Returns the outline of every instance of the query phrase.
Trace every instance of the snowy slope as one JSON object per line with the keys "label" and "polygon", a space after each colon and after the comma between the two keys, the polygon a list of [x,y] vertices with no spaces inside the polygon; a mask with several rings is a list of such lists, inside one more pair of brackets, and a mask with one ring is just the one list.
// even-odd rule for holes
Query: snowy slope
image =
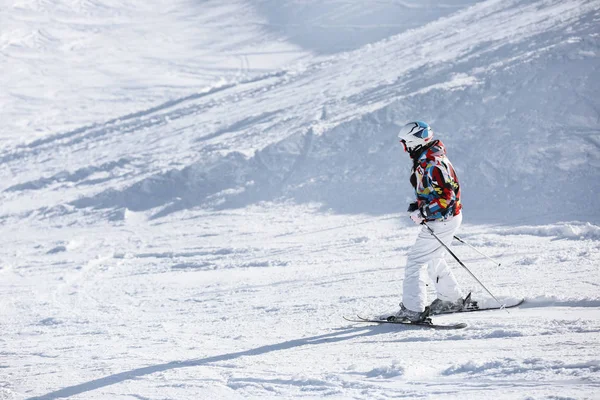
{"label": "snowy slope", "polygon": [[[328,215],[311,208],[267,204],[224,212],[195,213],[187,218],[150,223],[131,212],[121,226],[103,225],[92,228],[53,228],[51,240],[46,229],[10,229],[9,249],[3,247],[2,292],[2,327],[0,373],[2,399],[43,398],[111,399],[116,397],[161,399],[232,398],[394,398],[400,396],[420,398],[477,399],[492,395],[499,399],[530,398],[595,398],[598,386],[600,317],[598,289],[599,240],[566,240],[562,235],[500,230],[485,226],[467,226],[461,230],[461,237],[500,261],[503,266],[495,267],[464,246],[457,246],[457,252],[500,299],[512,300],[525,295],[529,303],[517,310],[436,318],[439,323],[466,321],[470,327],[459,331],[433,331],[357,325],[342,320],[341,315],[378,313],[393,309],[398,302],[405,256],[416,230],[398,224],[401,214],[377,218],[365,215]],[[456,277],[484,304],[494,304],[467,274],[458,268]]]}
{"label": "snowy slope", "polygon": [[[600,0],[374,2],[367,8],[362,1],[164,1],[110,0],[78,1],[0,0],[0,235],[0,399],[47,398],[358,398],[594,398],[599,383],[600,281],[600,213],[595,203],[600,189],[599,50]],[[398,306],[405,256],[417,232],[402,213],[412,195],[408,181],[409,161],[395,139],[398,126],[416,118],[427,120],[446,144],[463,186],[466,223],[458,235],[502,263],[497,267],[464,245],[455,247],[459,255],[500,299],[510,302],[526,296],[528,302],[518,310],[439,317],[438,322],[466,321],[468,329],[448,332],[356,325],[342,320],[341,315],[380,313]],[[495,305],[486,292],[455,263],[459,280],[482,304]]]}
{"label": "snowy slope", "polygon": [[97,123],[156,105],[165,99],[174,99],[224,83],[234,81],[248,74],[266,72],[307,56],[307,52],[271,33],[262,27],[266,19],[245,2],[236,0],[195,2],[191,1],[89,0],[57,1],[35,0],[1,0],[0,5],[0,68],[3,72],[0,77],[0,101],[3,124],[0,128],[0,138],[24,143],[57,131],[77,128],[84,124]]}
{"label": "snowy slope", "polygon": [[266,17],[268,28],[285,36],[287,40],[309,50],[319,53],[329,54],[344,51],[354,50],[366,45],[410,29],[418,28],[441,17],[445,16],[479,2],[474,0],[449,0],[442,2],[429,0],[417,1],[370,1],[367,6],[361,1],[334,0],[326,1],[311,0],[301,1],[258,0],[253,2],[259,12]]}

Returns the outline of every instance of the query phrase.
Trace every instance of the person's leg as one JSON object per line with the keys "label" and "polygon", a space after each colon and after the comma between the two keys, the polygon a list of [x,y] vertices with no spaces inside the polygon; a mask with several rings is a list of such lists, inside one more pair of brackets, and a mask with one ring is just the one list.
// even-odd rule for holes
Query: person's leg
{"label": "person's leg", "polygon": [[[432,254],[432,258],[428,263],[428,272],[430,279],[434,282],[436,290],[437,297],[441,300],[454,302],[463,297],[463,293],[444,257],[446,253],[445,249],[440,245],[439,250]],[[428,224],[434,231],[437,236],[448,246],[451,244],[454,235],[462,221],[462,213],[449,220],[442,222],[432,222]],[[431,234],[427,231],[428,234],[435,240]]]}
{"label": "person's leg", "polygon": [[412,311],[423,312],[427,303],[427,298],[425,272],[426,264],[418,261],[409,259],[405,269],[405,275],[403,283],[403,289],[402,304],[408,309]]}
{"label": "person's leg", "polygon": [[408,310],[423,312],[427,303],[427,278],[428,265],[434,260],[437,262],[443,255],[444,249],[440,244],[430,233],[427,228],[423,226],[414,244],[409,251],[407,257],[407,263],[405,269],[405,275],[403,283],[403,290],[402,303]]}

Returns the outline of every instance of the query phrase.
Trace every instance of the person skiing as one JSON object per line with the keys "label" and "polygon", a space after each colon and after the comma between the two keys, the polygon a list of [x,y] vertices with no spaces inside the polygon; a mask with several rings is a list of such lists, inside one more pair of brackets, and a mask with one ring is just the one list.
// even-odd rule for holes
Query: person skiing
{"label": "person skiing", "polygon": [[[460,185],[455,171],[447,156],[444,144],[439,140],[435,140],[433,130],[426,122],[416,121],[407,124],[401,128],[398,137],[412,160],[410,181],[415,191],[416,201],[410,204],[408,211],[410,219],[416,224],[427,224],[445,244],[449,245],[463,218],[461,200]],[[465,299],[462,291],[444,258],[446,250],[429,231],[426,226],[422,226],[416,241],[408,252],[403,285],[403,293],[399,311],[390,318],[415,322],[424,321],[427,315],[450,311],[459,311],[470,302],[470,295]],[[434,282],[437,298],[427,308],[427,283],[426,274]]]}

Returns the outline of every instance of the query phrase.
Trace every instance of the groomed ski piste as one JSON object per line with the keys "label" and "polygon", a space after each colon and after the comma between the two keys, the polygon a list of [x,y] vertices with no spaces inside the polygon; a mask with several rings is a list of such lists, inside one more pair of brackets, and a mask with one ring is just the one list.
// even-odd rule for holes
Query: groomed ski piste
{"label": "groomed ski piste", "polygon": [[[0,8],[0,399],[316,399],[438,398],[443,399],[595,399],[600,391],[600,84],[600,1],[558,1],[476,0],[363,2],[358,0],[282,1],[271,0],[195,1],[87,0],[2,0]],[[452,249],[495,296],[508,304],[526,298],[520,308],[432,317],[439,324],[467,323],[463,330],[441,330],[348,322],[343,316],[373,316],[396,310],[401,297],[404,263],[418,230],[404,212],[413,195],[408,179],[411,162],[395,139],[399,126],[417,118],[428,122],[446,146],[463,186],[464,224],[456,235],[501,264],[496,265],[459,241]],[[448,258],[460,283],[482,307],[498,305],[456,262]]]}

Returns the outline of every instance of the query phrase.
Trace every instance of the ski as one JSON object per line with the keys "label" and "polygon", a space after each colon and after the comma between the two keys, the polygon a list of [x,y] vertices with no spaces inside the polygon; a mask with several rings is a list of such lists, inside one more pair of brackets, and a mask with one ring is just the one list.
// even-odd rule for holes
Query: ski
{"label": "ski", "polygon": [[434,315],[438,316],[451,314],[462,313],[474,312],[485,311],[499,310],[513,308],[517,307],[523,304],[525,300],[526,299],[521,299],[521,300],[514,304],[495,307],[477,308],[467,308],[462,310],[454,311],[449,311],[437,313],[433,313],[430,315]]}
{"label": "ski", "polygon": [[[366,323],[391,324],[419,327],[424,327],[441,330],[463,329],[468,326],[466,323],[446,324],[434,324],[429,317],[425,322],[394,321],[382,320],[374,318],[366,318],[358,315],[354,318],[342,317],[346,320],[350,322]],[[522,299],[514,304],[496,307],[476,308],[469,308],[457,311],[448,311],[435,314],[431,314],[431,316],[441,316],[451,314],[485,311],[500,310],[518,307],[524,303],[525,299]]]}
{"label": "ski", "polygon": [[374,319],[366,318],[359,316],[355,318],[342,317],[346,320],[350,322],[366,323],[389,324],[401,325],[405,326],[416,327],[422,327],[440,330],[445,330],[462,329],[468,326],[466,323],[447,324],[448,325],[434,324],[430,320],[422,322],[398,321],[393,321]]}

